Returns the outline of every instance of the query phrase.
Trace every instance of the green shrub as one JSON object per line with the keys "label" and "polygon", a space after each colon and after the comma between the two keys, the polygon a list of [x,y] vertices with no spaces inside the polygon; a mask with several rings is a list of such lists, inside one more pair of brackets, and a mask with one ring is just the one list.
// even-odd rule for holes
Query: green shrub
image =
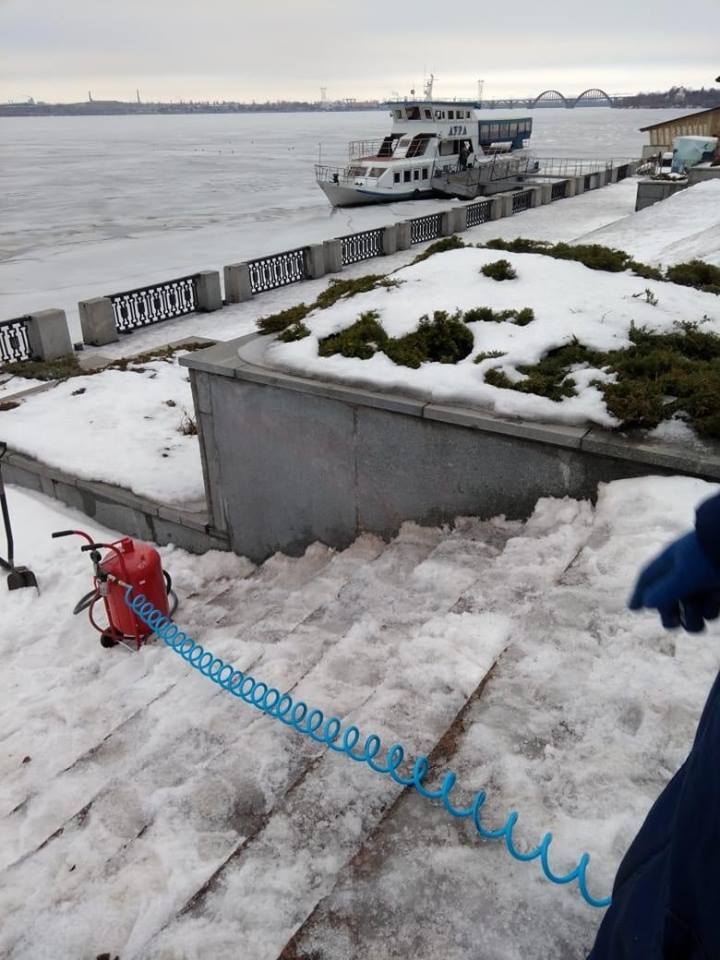
{"label": "green shrub", "polygon": [[587,268],[615,272],[631,269],[636,275],[646,279],[663,280],[665,275],[659,269],[634,260],[624,251],[596,244],[576,245],[561,243],[552,244],[548,242],[524,238],[516,238],[509,241],[496,238],[485,243],[486,248],[517,253],[534,253],[549,256],[556,259],[572,260],[583,263]]}
{"label": "green shrub", "polygon": [[676,264],[668,268],[666,273],[667,279],[678,284],[693,287],[702,291],[720,294],[720,267],[714,266],[698,259],[694,259],[687,262]]}
{"label": "green shrub", "polygon": [[357,321],[346,329],[320,340],[319,345],[319,353],[323,358],[338,354],[348,358],[369,359],[378,352],[384,350],[389,338],[378,320],[378,311],[368,311],[360,315]]}
{"label": "green shrub", "polygon": [[30,360],[13,362],[0,365],[0,372],[23,378],[36,379],[47,381],[54,380],[65,380],[71,377],[85,375],[89,372],[81,368],[75,355],[71,355],[51,361]]}
{"label": "green shrub", "polygon": [[310,331],[302,321],[299,321],[286,328],[279,334],[278,339],[283,342],[288,343],[298,341],[307,337],[310,335]]}
{"label": "green shrub", "polygon": [[371,274],[349,279],[332,278],[327,288],[319,294],[314,303],[312,308],[326,309],[334,305],[338,300],[351,297],[361,293],[368,292],[374,289],[385,280],[384,276]]}
{"label": "green shrub", "polygon": [[462,316],[460,310],[450,316],[446,311],[434,311],[432,322],[427,316],[422,316],[417,330],[403,337],[389,340],[385,348],[386,355],[394,362],[401,365],[417,368],[424,362],[456,363],[468,356],[474,345],[473,335],[462,321]]}
{"label": "green shrub", "polygon": [[306,318],[313,308],[313,305],[309,306],[304,303],[301,303],[294,306],[278,312],[278,313],[259,318],[256,325],[262,333],[267,334],[278,333],[283,330],[292,325],[300,322]]}
{"label": "green shrub", "polygon": [[552,245],[547,241],[534,240],[525,238],[518,238],[508,241],[498,238],[488,241],[485,245],[486,248],[517,253],[538,253],[542,254],[547,253],[548,249]]}
{"label": "green shrub", "polygon": [[515,324],[519,326],[523,326],[527,325],[535,320],[535,315],[532,308],[526,307],[517,312],[514,321]]}
{"label": "green shrub", "polygon": [[520,326],[524,326],[531,322],[535,319],[534,311],[527,307],[520,310],[509,309],[498,311],[493,311],[491,307],[484,306],[480,307],[472,308],[464,313],[463,319],[465,323],[480,322],[505,322],[510,321]]}
{"label": "green shrub", "polygon": [[602,369],[615,375],[615,382],[596,381],[596,385],[602,392],[609,412],[619,420],[622,428],[638,427],[652,428],[681,411],[701,436],[720,438],[720,335],[700,330],[700,323],[677,323],[670,333],[654,333],[643,327],[632,326],[629,333],[632,347],[605,352],[589,349],[575,339],[563,346],[550,351],[534,366],[518,366],[518,372],[526,378],[514,384],[501,370],[490,370],[485,375],[486,382],[496,386],[544,396],[554,400],[573,395],[575,386],[570,368],[581,364]]}
{"label": "green shrub", "polygon": [[356,359],[369,359],[379,352],[383,352],[396,364],[416,368],[425,362],[457,363],[471,353],[474,343],[472,334],[462,321],[460,311],[450,316],[444,311],[435,311],[432,321],[426,316],[420,318],[418,329],[400,338],[390,338],[379,322],[377,311],[370,311],[361,315],[353,325],[320,341],[319,348],[320,355],[326,357],[338,354]]}
{"label": "green shrub", "polygon": [[435,241],[429,245],[425,251],[415,257],[411,264],[415,264],[426,260],[435,254],[449,251],[466,247],[464,242],[458,235],[453,235]]}
{"label": "green shrub", "polygon": [[663,281],[665,277],[662,271],[655,267],[631,259],[627,264],[627,269],[631,270],[635,275],[644,279]]}
{"label": "green shrub", "polygon": [[565,243],[558,243],[550,248],[550,255],[558,259],[577,261],[591,269],[613,272],[621,272],[625,270],[631,258],[626,252],[597,244],[577,245],[572,245]]}
{"label": "green shrub", "polygon": [[474,363],[477,364],[489,359],[497,359],[502,357],[506,355],[506,353],[502,351],[486,351],[478,354],[474,359]]}
{"label": "green shrub", "polygon": [[517,274],[509,261],[505,259],[501,259],[484,265],[481,269],[481,273],[485,276],[493,279],[497,281],[511,280],[516,278]]}

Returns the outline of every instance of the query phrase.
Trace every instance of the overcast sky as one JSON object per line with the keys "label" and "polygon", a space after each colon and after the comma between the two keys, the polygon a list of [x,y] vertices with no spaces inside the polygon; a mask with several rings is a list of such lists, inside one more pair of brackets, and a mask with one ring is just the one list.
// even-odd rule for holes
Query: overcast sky
{"label": "overcast sky", "polygon": [[479,77],[485,80],[485,96],[533,95],[550,86],[572,95],[595,85],[615,94],[667,88],[672,85],[711,85],[720,72],[720,0],[600,0],[596,3],[561,0],[517,0],[501,3],[477,0],[251,0],[0,0],[0,102],[28,97],[50,101],[85,100],[89,89],[95,98],[132,99],[139,87],[142,99],[320,99],[320,86],[327,86],[328,98],[379,98],[421,87],[424,73],[433,71],[437,76],[436,95],[475,96]]}

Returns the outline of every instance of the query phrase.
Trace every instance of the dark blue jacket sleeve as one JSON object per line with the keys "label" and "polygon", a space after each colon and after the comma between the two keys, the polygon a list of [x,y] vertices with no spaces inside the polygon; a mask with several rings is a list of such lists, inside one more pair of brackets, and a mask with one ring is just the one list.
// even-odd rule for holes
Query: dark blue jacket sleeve
{"label": "dark blue jacket sleeve", "polygon": [[[656,801],[619,867],[613,890],[613,901],[602,921],[590,960],[719,960],[720,952],[720,799],[720,675],[710,692],[689,757]],[[696,535],[707,557],[720,568],[720,494],[702,503],[696,513]]]}
{"label": "dark blue jacket sleeve", "polygon": [[696,533],[699,541],[706,555],[714,564],[720,568],[720,494],[702,503],[696,512]]}

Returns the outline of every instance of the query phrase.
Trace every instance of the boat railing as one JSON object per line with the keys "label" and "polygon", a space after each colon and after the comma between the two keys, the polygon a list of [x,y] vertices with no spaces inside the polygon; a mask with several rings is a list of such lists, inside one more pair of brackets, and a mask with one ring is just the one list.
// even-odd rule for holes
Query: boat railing
{"label": "boat railing", "polygon": [[493,156],[491,161],[482,162],[474,166],[469,166],[460,164],[446,165],[436,165],[433,171],[433,178],[446,178],[460,174],[467,180],[468,185],[485,183],[512,178],[517,178],[535,174],[538,169],[536,159],[528,156],[514,157],[502,154],[498,154]]}
{"label": "boat railing", "polygon": [[539,167],[538,172],[539,176],[567,178],[575,176],[584,176],[611,170],[615,168],[626,166],[630,163],[637,162],[637,158],[623,157],[602,160],[582,158],[560,158],[538,157]]}
{"label": "boat railing", "polygon": [[[355,183],[358,175],[347,172],[352,168],[321,164],[315,164],[315,177],[317,182],[322,183],[334,183],[339,184]],[[377,181],[380,177],[370,177],[369,172],[364,172],[362,176],[364,180],[372,180]]]}
{"label": "boat railing", "polygon": [[351,161],[356,159],[367,158],[374,158],[380,156],[391,156],[390,152],[385,153],[381,153],[384,141],[381,137],[380,139],[349,141],[348,145],[348,157]]}

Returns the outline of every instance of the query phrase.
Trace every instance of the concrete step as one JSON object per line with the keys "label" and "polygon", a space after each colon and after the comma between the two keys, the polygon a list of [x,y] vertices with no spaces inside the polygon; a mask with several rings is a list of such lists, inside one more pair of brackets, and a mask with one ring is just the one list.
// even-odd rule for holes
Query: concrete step
{"label": "concrete step", "polygon": [[[184,956],[231,956],[230,943],[242,956],[275,957],[288,936],[332,883],[338,867],[348,859],[400,790],[396,784],[347,759],[321,750],[251,840],[240,842],[217,871],[191,896],[181,910],[138,955],[170,957],[181,942]],[[450,612],[469,584],[476,582],[492,546],[452,534],[400,581],[393,597],[386,577],[384,602],[351,629],[301,685],[299,692],[311,705],[332,703],[337,712],[368,732],[379,732],[387,744],[400,739],[425,753],[438,741],[492,664],[493,652],[478,666],[465,660],[467,652],[446,644],[457,620],[473,615]],[[284,856],[303,865],[291,867],[292,881],[288,886],[279,857]],[[209,930],[208,916],[223,916],[217,931]],[[441,646],[443,663],[441,680],[434,676]],[[384,604],[393,622],[376,616]],[[268,884],[267,878],[276,870],[281,876]],[[372,580],[367,567],[361,580]],[[406,599],[402,610],[397,593]],[[357,579],[346,590],[358,588]],[[477,616],[478,631],[484,618]]]}
{"label": "concrete step", "polygon": [[[177,700],[153,704],[144,716],[110,739],[64,776],[63,794],[67,802],[38,828],[37,808],[42,805],[42,798],[24,806],[6,826],[21,835],[26,846],[23,860],[14,870],[54,869],[58,864],[75,860],[86,863],[86,869],[68,880],[86,884],[92,875],[102,878],[110,868],[131,888],[136,852],[186,814],[188,809],[147,809],[145,798],[176,789],[191,770],[198,773],[191,786],[198,794],[206,789],[204,766],[225,758],[228,769],[238,771],[237,737],[243,729],[262,719],[212,685],[204,682],[179,661],[182,688],[173,693]],[[278,613],[273,613],[270,623],[274,643],[241,642],[228,636],[229,630],[204,631],[201,637],[208,647],[246,667],[255,660],[258,675],[286,689],[306,674],[336,636],[329,626],[343,621],[347,600],[342,593],[353,579],[388,581],[391,567],[397,575],[414,567],[432,548],[443,533],[415,530],[401,536],[387,548],[375,538],[361,538],[348,550],[317,566],[317,552],[311,553],[310,561],[318,572],[302,602],[290,591],[286,626],[304,616],[312,618],[315,625],[304,632],[292,631],[286,642],[277,639]],[[290,754],[278,743],[271,752],[275,758],[275,781],[269,788],[268,804],[272,805],[275,788],[281,796],[307,759],[301,747],[294,746]],[[378,602],[370,591],[354,589],[364,601],[356,598],[357,610]],[[258,572],[257,579],[277,580],[271,563],[267,572]],[[199,884],[192,875],[184,872],[189,894]],[[43,908],[51,909],[60,893],[53,890]],[[220,831],[237,839],[237,823]],[[257,765],[257,753],[251,751],[245,758],[248,765]],[[123,826],[118,828],[118,805],[124,809]],[[244,660],[235,656],[238,645],[247,655]],[[378,572],[371,576],[367,570],[380,564]],[[242,621],[244,607],[240,604],[237,617]],[[393,558],[382,565],[385,552]],[[148,905],[141,897],[140,912]],[[258,614],[254,598],[252,618]],[[25,829],[30,822],[36,830]],[[210,855],[201,849],[201,858]]]}

